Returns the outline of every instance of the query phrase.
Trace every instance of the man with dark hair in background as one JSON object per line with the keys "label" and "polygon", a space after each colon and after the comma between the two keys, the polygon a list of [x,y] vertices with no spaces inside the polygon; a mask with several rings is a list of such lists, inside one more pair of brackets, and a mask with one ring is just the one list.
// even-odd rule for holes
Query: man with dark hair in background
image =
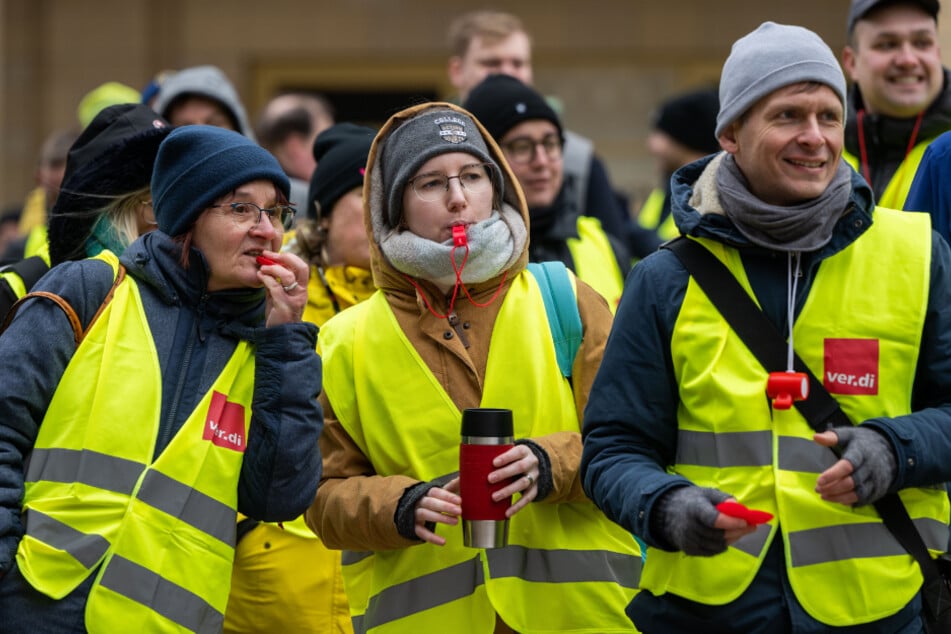
{"label": "man with dark hair in background", "polygon": [[333,105],[324,96],[311,93],[285,93],[272,98],[265,106],[258,120],[256,128],[259,143],[276,158],[291,180],[291,201],[301,210],[307,201],[308,184],[317,164],[313,154],[314,142],[319,133],[333,125],[335,121]]}

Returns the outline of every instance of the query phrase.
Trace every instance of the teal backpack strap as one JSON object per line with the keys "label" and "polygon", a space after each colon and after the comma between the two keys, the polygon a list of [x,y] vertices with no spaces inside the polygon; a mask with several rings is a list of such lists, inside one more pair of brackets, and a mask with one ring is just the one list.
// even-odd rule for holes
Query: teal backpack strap
{"label": "teal backpack strap", "polygon": [[576,297],[567,269],[562,262],[551,261],[538,263],[529,263],[527,269],[534,275],[541,290],[551,333],[555,346],[558,365],[564,377],[571,379],[573,363],[582,339],[582,325]]}

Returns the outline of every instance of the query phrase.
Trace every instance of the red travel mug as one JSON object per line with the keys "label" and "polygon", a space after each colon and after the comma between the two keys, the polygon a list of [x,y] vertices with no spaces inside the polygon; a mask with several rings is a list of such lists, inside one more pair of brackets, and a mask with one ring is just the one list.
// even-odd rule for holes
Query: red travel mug
{"label": "red travel mug", "polygon": [[491,462],[495,457],[511,448],[514,442],[512,413],[509,409],[471,408],[463,411],[462,422],[459,468],[464,546],[476,548],[498,548],[507,545],[508,523],[505,512],[511,505],[511,496],[496,502],[492,500],[492,494],[508,485],[508,480],[492,484],[488,482],[488,474],[496,469]]}

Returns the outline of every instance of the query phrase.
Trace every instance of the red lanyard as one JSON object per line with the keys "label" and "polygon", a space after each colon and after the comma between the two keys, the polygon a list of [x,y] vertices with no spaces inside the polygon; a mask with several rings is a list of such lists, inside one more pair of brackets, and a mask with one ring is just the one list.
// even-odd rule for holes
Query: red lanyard
{"label": "red lanyard", "polygon": [[[874,188],[870,174],[869,164],[864,132],[864,120],[865,112],[864,109],[857,111],[858,140],[859,144],[861,169],[862,174],[870,186]],[[905,154],[905,159],[910,154],[915,145],[924,113],[922,110],[917,116],[908,143]]]}
{"label": "red lanyard", "polygon": [[[472,304],[478,307],[485,307],[489,305],[496,299],[503,289],[507,276],[507,272],[504,273],[498,288],[489,300],[484,303],[478,303],[473,299],[461,278],[462,270],[468,258],[469,252],[469,248],[467,244],[456,243],[453,248],[450,255],[452,265],[456,275],[456,280],[450,300],[448,310],[445,315],[440,314],[433,309],[423,290],[415,280],[409,275],[404,275],[416,289],[423,300],[428,310],[435,316],[442,319],[448,318],[453,311],[455,302],[460,288]],[[461,264],[457,266],[455,260],[454,256],[456,249],[461,247],[465,249],[465,253]]]}

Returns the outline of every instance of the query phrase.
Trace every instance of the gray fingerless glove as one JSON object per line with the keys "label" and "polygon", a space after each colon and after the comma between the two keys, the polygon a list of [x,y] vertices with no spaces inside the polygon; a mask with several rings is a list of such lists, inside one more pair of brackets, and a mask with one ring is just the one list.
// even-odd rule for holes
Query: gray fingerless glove
{"label": "gray fingerless glove", "polygon": [[841,457],[851,463],[854,469],[852,476],[858,498],[856,505],[866,505],[875,502],[886,494],[897,476],[897,458],[894,450],[885,436],[871,428],[857,426],[855,427],[836,427],[833,431],[837,434],[839,441],[837,446],[843,449]]}
{"label": "gray fingerless glove", "polygon": [[693,556],[712,556],[725,551],[727,547],[724,530],[712,527],[719,513],[715,506],[732,496],[716,489],[693,486],[685,486],[666,493],[656,503],[656,507],[652,514],[652,531],[676,549]]}

